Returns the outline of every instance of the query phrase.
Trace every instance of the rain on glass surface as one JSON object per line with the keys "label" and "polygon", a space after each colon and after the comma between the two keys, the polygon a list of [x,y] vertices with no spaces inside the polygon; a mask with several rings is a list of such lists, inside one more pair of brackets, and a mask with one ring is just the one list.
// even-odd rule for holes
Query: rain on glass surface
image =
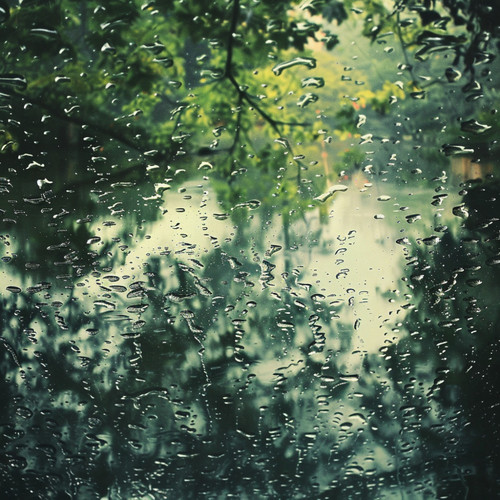
{"label": "rain on glass surface", "polygon": [[500,8],[495,0],[354,0],[74,1],[0,0],[0,37],[3,57],[0,66],[0,388],[0,488],[5,498],[159,499],[168,498],[330,498],[348,499],[493,498],[499,493],[499,378],[500,206],[498,173]]}

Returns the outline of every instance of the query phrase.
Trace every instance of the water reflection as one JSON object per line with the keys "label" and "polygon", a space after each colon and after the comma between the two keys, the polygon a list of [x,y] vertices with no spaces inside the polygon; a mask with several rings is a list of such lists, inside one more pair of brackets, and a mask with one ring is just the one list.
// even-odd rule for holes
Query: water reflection
{"label": "water reflection", "polygon": [[[463,222],[454,209],[461,200],[457,188],[438,178],[449,194],[435,203],[436,185],[414,191],[373,178],[369,188],[347,181],[347,189],[290,222],[285,207],[249,204],[238,207],[237,218],[225,213],[206,179],[194,180],[164,194],[162,201],[133,216],[101,209],[101,215],[84,220],[82,210],[57,219],[57,200],[49,211],[28,215],[40,227],[52,219],[41,239],[26,241],[27,226],[15,224],[5,236],[2,318],[2,391],[6,405],[2,438],[7,451],[1,469],[8,491],[36,490],[48,497],[62,487],[71,496],[215,495],[280,496],[336,495],[340,490],[359,497],[406,495],[464,494],[482,476],[491,485],[492,447],[481,443],[481,426],[496,415],[496,409],[481,415],[495,394],[467,388],[471,374],[495,380],[491,333],[498,320],[491,297],[499,280],[483,264],[496,256],[495,217],[486,226],[470,222],[478,237],[465,240]],[[463,202],[481,221],[485,221],[481,207],[473,189]],[[475,457],[479,451],[485,458],[482,472]],[[471,439],[463,437],[462,427],[470,426]],[[407,214],[418,210],[419,217],[409,221]]]}

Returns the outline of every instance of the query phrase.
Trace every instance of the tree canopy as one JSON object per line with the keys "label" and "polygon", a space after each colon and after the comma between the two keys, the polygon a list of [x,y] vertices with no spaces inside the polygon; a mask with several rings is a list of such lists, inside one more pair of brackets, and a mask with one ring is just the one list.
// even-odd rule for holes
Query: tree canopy
{"label": "tree canopy", "polygon": [[[435,89],[461,80],[467,99],[478,99],[483,91],[480,71],[494,60],[498,35],[495,2],[417,1],[388,2],[288,1],[215,1],[208,7],[195,2],[137,2],[131,1],[79,2],[75,1],[5,3],[1,28],[5,58],[1,80],[5,117],[17,115],[17,110],[24,109],[25,121],[16,125],[14,117],[3,131],[3,151],[29,152],[34,137],[52,155],[51,140],[82,141],[88,128],[87,149],[101,147],[111,162],[115,149],[129,148],[137,153],[137,162],[144,165],[162,162],[162,166],[185,154],[219,155],[215,166],[224,177],[233,175],[246,155],[281,146],[272,139],[284,139],[289,149],[297,142],[322,136],[319,131],[347,130],[353,134],[362,130],[356,101],[373,113],[386,116],[396,98],[400,104],[391,108],[400,113],[414,110],[406,98],[442,100],[444,92]],[[324,84],[327,67],[318,68],[314,48],[336,52],[339,26],[354,19],[363,24],[363,34],[376,44],[395,43],[390,49],[398,51],[401,81],[392,81],[389,73],[381,88],[363,88],[351,94],[349,103],[340,95],[327,115],[319,111],[330,104],[324,92],[317,92]],[[40,137],[41,121],[57,121],[61,132],[53,138]],[[481,122],[479,126],[463,117],[465,131],[476,133],[493,125]],[[417,122],[409,128],[417,132],[422,124]],[[443,53],[449,61],[439,62]]]}

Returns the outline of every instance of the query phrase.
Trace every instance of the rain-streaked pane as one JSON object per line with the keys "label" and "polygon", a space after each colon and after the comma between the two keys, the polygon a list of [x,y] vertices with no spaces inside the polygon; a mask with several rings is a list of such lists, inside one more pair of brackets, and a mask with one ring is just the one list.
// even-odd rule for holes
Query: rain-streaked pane
{"label": "rain-streaked pane", "polygon": [[500,8],[495,1],[289,0],[142,1],[0,0],[0,27],[3,59],[0,69],[0,248],[1,490],[4,498],[363,498],[495,498],[500,487],[499,310],[500,277],[499,88]]}

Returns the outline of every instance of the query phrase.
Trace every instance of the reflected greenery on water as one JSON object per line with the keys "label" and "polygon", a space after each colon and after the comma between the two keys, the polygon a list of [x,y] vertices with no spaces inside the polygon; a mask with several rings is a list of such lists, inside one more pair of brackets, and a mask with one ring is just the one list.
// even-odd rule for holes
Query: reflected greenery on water
{"label": "reflected greenery on water", "polygon": [[19,498],[493,498],[498,490],[499,448],[498,302],[500,279],[497,91],[498,5],[484,2],[269,1],[218,0],[206,6],[195,1],[143,2],[121,1],[0,1],[0,29],[5,57],[0,69],[0,212],[1,218],[0,345],[1,435],[0,483],[5,496]]}

